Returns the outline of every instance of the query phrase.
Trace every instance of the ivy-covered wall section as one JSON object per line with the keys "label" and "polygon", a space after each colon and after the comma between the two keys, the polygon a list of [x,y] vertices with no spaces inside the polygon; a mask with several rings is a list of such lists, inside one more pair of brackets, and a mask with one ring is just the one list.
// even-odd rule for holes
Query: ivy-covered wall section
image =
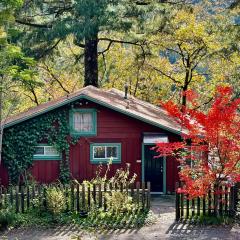
{"label": "ivy-covered wall section", "polygon": [[8,170],[9,177],[10,182],[14,184],[18,183],[21,177],[25,176],[26,172],[33,164],[33,156],[36,144],[43,142],[53,146],[60,152],[64,154],[60,163],[60,180],[63,182],[68,182],[70,174],[69,167],[69,157],[70,145],[77,141],[69,137],[69,110],[65,107],[49,112],[45,114],[26,121],[4,130],[3,143],[3,161]]}

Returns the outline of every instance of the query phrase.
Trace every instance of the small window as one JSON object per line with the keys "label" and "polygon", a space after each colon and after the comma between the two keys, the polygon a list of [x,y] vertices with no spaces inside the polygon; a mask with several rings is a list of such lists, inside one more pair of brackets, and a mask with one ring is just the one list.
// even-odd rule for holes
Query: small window
{"label": "small window", "polygon": [[119,143],[102,143],[100,144],[96,143],[90,145],[90,152],[91,160],[90,158],[91,163],[97,163],[95,164],[102,163],[108,163],[111,158],[112,160],[112,162],[115,163],[121,163],[121,144]]}
{"label": "small window", "polygon": [[36,146],[35,149],[34,156],[33,154],[33,159],[38,160],[60,160],[61,158],[60,154],[58,152],[53,146],[49,146],[41,145],[40,146]]}
{"label": "small window", "polygon": [[70,120],[71,134],[80,135],[96,135],[96,113],[95,109],[75,109],[70,112]]}

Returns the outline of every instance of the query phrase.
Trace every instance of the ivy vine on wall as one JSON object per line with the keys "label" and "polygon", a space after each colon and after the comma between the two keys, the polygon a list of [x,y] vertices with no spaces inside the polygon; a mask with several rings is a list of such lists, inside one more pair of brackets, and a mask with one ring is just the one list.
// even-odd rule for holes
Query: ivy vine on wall
{"label": "ivy vine on wall", "polygon": [[12,183],[18,183],[21,176],[24,176],[25,172],[33,165],[33,155],[35,151],[35,146],[39,143],[47,143],[55,147],[58,151],[63,153],[62,161],[61,159],[60,164],[60,172],[59,179],[63,182],[67,182],[70,176],[69,161],[70,144],[76,143],[77,139],[73,139],[69,137],[69,112],[67,108],[61,108],[59,109],[34,118],[9,128],[4,131],[3,144],[3,161],[8,170],[10,181]]}

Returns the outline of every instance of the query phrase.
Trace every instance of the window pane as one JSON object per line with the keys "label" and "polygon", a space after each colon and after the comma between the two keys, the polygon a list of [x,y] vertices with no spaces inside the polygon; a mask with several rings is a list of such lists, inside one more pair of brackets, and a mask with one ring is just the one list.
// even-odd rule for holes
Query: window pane
{"label": "window pane", "polygon": [[35,151],[34,155],[44,155],[44,147],[42,146],[37,146],[39,147],[35,147]]}
{"label": "window pane", "polygon": [[46,146],[45,149],[45,155],[58,156],[59,155],[57,151],[54,147],[48,146]]}
{"label": "window pane", "polygon": [[85,113],[75,112],[74,115],[74,129],[79,132],[89,132],[93,130],[93,114],[91,113]]}
{"label": "window pane", "polygon": [[109,146],[108,148],[107,146],[107,158],[114,157],[112,158],[117,158],[117,147],[113,147]]}
{"label": "window pane", "polygon": [[93,147],[94,155],[93,154],[94,158],[105,158],[105,148],[106,147],[102,146],[95,147],[97,146]]}

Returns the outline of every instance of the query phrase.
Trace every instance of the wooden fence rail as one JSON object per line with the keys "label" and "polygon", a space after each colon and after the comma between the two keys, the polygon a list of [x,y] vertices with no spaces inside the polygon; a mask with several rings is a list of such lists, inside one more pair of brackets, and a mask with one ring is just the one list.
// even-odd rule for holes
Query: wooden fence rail
{"label": "wooden fence rail", "polygon": [[[121,192],[132,198],[133,203],[137,204],[140,208],[145,209],[150,209],[150,182],[147,182],[147,184],[137,182],[136,184],[118,185],[113,186],[111,183],[87,185],[81,184],[60,185],[58,186],[64,193],[66,201],[66,210],[81,212],[88,212],[93,206],[101,208],[102,207],[107,211],[107,194],[111,196],[112,195],[117,192]],[[42,202],[46,206],[45,198],[47,189],[52,185],[35,185],[33,186],[13,186],[6,188],[0,187],[0,209],[7,206],[11,206],[17,213],[21,212],[23,213],[34,206],[36,201]]]}
{"label": "wooden fence rail", "polygon": [[176,220],[195,219],[199,218],[201,216],[221,216],[225,215],[234,216],[238,210],[237,207],[239,200],[239,186],[237,185],[231,187],[227,186],[220,186],[219,189],[214,188],[210,190],[204,197],[191,198],[185,193],[178,191],[180,185],[178,182],[176,185]]}

